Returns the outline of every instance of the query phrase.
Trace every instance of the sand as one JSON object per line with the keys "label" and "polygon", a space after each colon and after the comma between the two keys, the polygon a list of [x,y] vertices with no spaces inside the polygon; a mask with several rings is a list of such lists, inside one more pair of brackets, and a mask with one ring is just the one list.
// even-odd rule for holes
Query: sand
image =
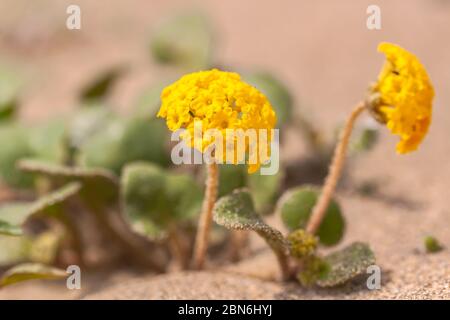
{"label": "sand", "polygon": [[[347,219],[347,232],[341,247],[355,240],[370,242],[382,272],[382,286],[380,290],[368,290],[363,283],[348,285],[334,290],[304,289],[295,284],[283,284],[272,279],[277,275],[277,267],[272,255],[254,235],[250,255],[243,262],[200,272],[177,273],[154,276],[138,276],[127,272],[118,278],[96,274],[85,276],[82,291],[68,291],[62,282],[33,282],[21,284],[0,290],[0,299],[42,298],[63,299],[290,299],[450,299],[450,211],[448,197],[450,182],[449,141],[450,102],[449,77],[450,51],[450,4],[444,1],[378,1],[382,11],[382,31],[370,31],[365,28],[366,10],[371,1],[288,1],[283,6],[275,2],[214,0],[199,2],[215,21],[221,39],[216,59],[224,64],[247,69],[262,66],[280,76],[292,90],[298,108],[305,110],[330,135],[364,93],[368,83],[375,78],[383,59],[375,50],[379,41],[394,41],[416,53],[427,67],[436,90],[433,122],[428,136],[419,151],[407,156],[399,156],[394,152],[396,140],[383,129],[378,145],[369,153],[352,159],[349,163],[347,184],[337,194]],[[166,70],[159,69],[149,61],[146,45],[151,28],[173,10],[187,8],[186,2],[178,1],[112,1],[108,7],[93,2],[79,1],[85,18],[81,32],[74,34],[58,27],[57,31],[41,33],[19,43],[0,37],[0,52],[10,61],[20,63],[33,84],[23,98],[22,116],[29,122],[68,112],[74,104],[77,91],[85,80],[103,68],[122,62],[131,64],[130,72],[117,85],[110,99],[120,112],[126,112],[141,90],[159,78]],[[1,3],[0,12],[9,12],[10,18],[0,22],[0,32],[29,24],[30,13],[23,15],[25,1],[18,1],[16,5]],[[291,130],[286,130],[282,155],[283,162],[300,160],[308,155],[302,139]],[[47,17],[57,25],[64,21],[65,1],[61,1],[51,9],[38,11],[37,19]],[[422,238],[429,234],[436,236],[447,248],[435,254],[424,254]],[[375,195],[363,197],[355,192],[358,186],[368,181],[377,183],[379,187]],[[37,46],[31,54],[25,51],[43,36],[50,41],[42,48]],[[43,31],[56,29],[43,24]],[[269,222],[279,226],[276,217]]]}

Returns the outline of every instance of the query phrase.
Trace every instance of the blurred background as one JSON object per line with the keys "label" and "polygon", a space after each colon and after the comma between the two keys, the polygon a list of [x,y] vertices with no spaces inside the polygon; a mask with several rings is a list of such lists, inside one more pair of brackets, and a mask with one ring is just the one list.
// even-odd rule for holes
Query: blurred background
{"label": "blurred background", "polygon": [[[374,180],[379,187],[378,200],[399,211],[400,216],[386,218],[386,227],[380,224],[382,231],[390,230],[397,233],[390,241],[397,242],[414,228],[414,239],[430,231],[447,241],[449,220],[448,196],[450,169],[449,109],[450,95],[450,0],[370,1],[360,0],[272,1],[240,0],[170,1],[120,0],[100,1],[0,0],[0,67],[13,73],[21,84],[17,98],[18,116],[25,124],[33,125],[52,119],[64,119],[80,106],[90,84],[104,75],[121,74],[108,83],[108,89],[102,101],[119,114],[125,116],[137,108],[146,109],[144,95],[151,88],[157,88],[187,72],[209,66],[242,73],[269,72],[286,86],[293,101],[293,114],[301,114],[328,136],[333,136],[336,128],[343,122],[355,104],[363,98],[369,84],[376,79],[384,59],[383,55],[377,52],[377,45],[383,41],[396,43],[417,55],[428,70],[436,92],[433,119],[429,134],[418,151],[402,157],[395,153],[396,139],[382,127],[377,145],[351,168],[351,176],[356,185]],[[200,13],[207,20],[208,34],[191,39],[189,33],[180,32],[181,42],[204,41],[208,65],[195,62],[188,66],[161,64],[167,53],[158,52],[155,42],[164,25],[174,17],[191,13]],[[282,131],[282,160],[287,163],[307,157],[310,150],[293,125]],[[66,25],[66,7],[76,3],[81,9],[81,30],[67,30]],[[367,7],[374,4],[381,8],[381,30],[367,30]],[[343,207],[359,215],[362,225],[365,206],[361,203],[344,203]],[[409,216],[413,216],[411,224],[402,229]],[[378,215],[389,215],[375,207]]]}

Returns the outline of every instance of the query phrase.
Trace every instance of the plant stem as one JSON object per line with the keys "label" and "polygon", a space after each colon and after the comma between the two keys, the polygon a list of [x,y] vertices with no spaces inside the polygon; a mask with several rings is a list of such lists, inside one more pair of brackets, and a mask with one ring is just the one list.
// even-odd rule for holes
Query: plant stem
{"label": "plant stem", "polygon": [[287,281],[291,279],[293,275],[292,270],[289,263],[289,257],[283,252],[279,250],[275,250],[275,254],[279,265],[282,276],[282,281]]}
{"label": "plant stem", "polygon": [[218,167],[216,163],[212,163],[207,165],[207,174],[205,196],[202,206],[202,212],[200,218],[196,236],[193,261],[195,269],[202,269],[204,265],[212,219],[212,210],[217,197],[218,187]]}
{"label": "plant stem", "polygon": [[176,260],[177,266],[179,269],[184,270],[188,268],[189,264],[189,248],[186,247],[186,242],[184,242],[182,238],[179,234],[181,232],[175,224],[171,224],[169,227],[168,245],[173,258]]}
{"label": "plant stem", "polygon": [[340,177],[345,160],[346,152],[349,142],[354,123],[357,118],[366,108],[364,102],[360,102],[352,112],[345,125],[341,133],[339,140],[335,149],[332,161],[320,196],[312,211],[312,213],[307,225],[306,231],[313,234],[317,231],[324,217],[330,201],[333,195]]}

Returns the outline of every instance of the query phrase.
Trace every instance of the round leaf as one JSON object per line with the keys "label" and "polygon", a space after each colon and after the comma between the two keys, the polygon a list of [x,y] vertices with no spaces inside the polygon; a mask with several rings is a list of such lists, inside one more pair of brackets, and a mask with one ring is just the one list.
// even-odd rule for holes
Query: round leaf
{"label": "round leaf", "polygon": [[[280,199],[278,206],[278,211],[280,212],[282,220],[287,228],[292,231],[300,228],[304,229],[306,226],[314,206],[317,200],[320,191],[312,187],[300,187],[287,191]],[[327,210],[324,218],[317,233],[320,243],[327,246],[335,245],[342,239],[345,227],[345,222],[338,204],[335,200],[332,200]]]}

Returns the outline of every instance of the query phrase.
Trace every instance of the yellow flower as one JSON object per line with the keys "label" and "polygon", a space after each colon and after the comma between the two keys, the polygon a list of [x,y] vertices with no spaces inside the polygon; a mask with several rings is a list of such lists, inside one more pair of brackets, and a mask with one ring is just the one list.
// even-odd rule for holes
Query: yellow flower
{"label": "yellow flower", "polygon": [[379,51],[384,53],[387,60],[378,78],[377,82],[372,89],[372,92],[376,98],[372,100],[369,107],[377,120],[385,124],[390,131],[394,134],[400,136],[400,140],[396,148],[398,153],[402,154],[416,150],[426,134],[431,121],[432,111],[432,103],[434,95],[434,90],[424,66],[420,62],[413,54],[394,44],[386,43],[381,43],[378,48]]}
{"label": "yellow flower", "polygon": [[[215,129],[222,135],[224,146],[227,150],[231,144],[233,151],[233,163],[238,163],[239,158],[243,156],[249,166],[249,173],[255,172],[268,157],[261,156],[260,149],[267,150],[270,157],[270,143],[271,131],[274,127],[276,122],[276,115],[269,101],[260,91],[241,80],[239,74],[225,71],[213,70],[197,72],[186,75],[164,89],[161,95],[161,105],[158,116],[166,119],[167,125],[170,130],[175,131],[182,128],[187,130],[188,135],[182,137],[194,137],[195,128],[200,126],[203,134],[210,129]],[[245,155],[239,155],[235,148],[236,136],[227,140],[227,129],[253,129],[257,130],[262,129],[269,131],[267,141],[264,146],[258,141],[256,149],[249,144],[249,139],[245,139]],[[201,144],[194,143],[194,139],[185,139],[192,146],[203,152],[212,142],[216,141],[216,137],[204,135]],[[225,159],[226,155],[215,152],[216,159]],[[249,161],[249,159],[256,159],[256,161]]]}

